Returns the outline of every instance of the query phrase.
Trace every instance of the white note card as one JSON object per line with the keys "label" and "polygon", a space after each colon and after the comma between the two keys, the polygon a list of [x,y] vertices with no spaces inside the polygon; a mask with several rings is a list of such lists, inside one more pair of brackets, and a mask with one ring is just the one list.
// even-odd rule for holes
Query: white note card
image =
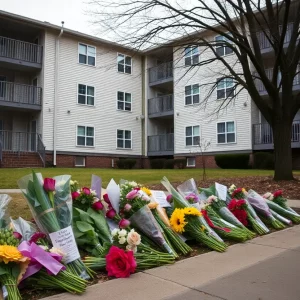
{"label": "white note card", "polygon": [[78,249],[73,232],[72,227],[73,226],[70,226],[53,233],[49,234],[53,247],[58,248],[66,255],[64,258],[64,263],[68,264],[69,263],[80,258],[80,255]]}
{"label": "white note card", "polygon": [[161,207],[171,207],[170,203],[166,200],[166,196],[165,192],[156,190],[151,190],[152,195],[155,201],[160,204]]}
{"label": "white note card", "polygon": [[227,191],[227,187],[224,185],[220,184],[216,182],[215,185],[216,190],[218,195],[217,195],[220,200],[226,201]]}

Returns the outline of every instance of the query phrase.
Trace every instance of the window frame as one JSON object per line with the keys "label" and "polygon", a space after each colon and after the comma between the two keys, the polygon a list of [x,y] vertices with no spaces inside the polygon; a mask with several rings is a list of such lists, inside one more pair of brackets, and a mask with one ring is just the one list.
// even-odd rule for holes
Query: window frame
{"label": "window frame", "polygon": [[[76,167],[85,167],[86,165],[86,157],[84,156],[75,156],[75,160],[74,165]],[[76,160],[78,157],[83,158],[83,163],[84,161],[83,165],[80,165],[76,164]]]}
{"label": "window frame", "polygon": [[[133,143],[132,130],[120,129],[116,129],[116,149],[123,150],[130,150],[134,149],[132,147]],[[125,146],[125,141],[130,139],[126,139],[125,136],[125,131],[129,131],[130,133],[130,137],[131,145],[130,143],[131,147],[129,148],[123,147],[119,147],[118,144],[118,140],[122,140],[123,142],[123,146]],[[118,131],[123,131],[123,138],[121,139],[118,138]]]}
{"label": "window frame", "polygon": [[[120,91],[118,90],[116,94],[116,110],[119,111],[128,112],[132,112],[132,106],[133,100],[132,93]],[[131,102],[129,103],[131,103],[130,110],[125,110],[125,105],[126,101],[125,100],[125,94],[130,94],[131,98]],[[122,101],[118,99],[118,93],[123,93],[124,102],[123,100],[124,105],[124,109],[120,109],[118,108],[118,104],[119,100],[121,103]]]}
{"label": "window frame", "polygon": [[[186,163],[186,167],[196,167],[196,157],[187,157],[186,160],[187,158]],[[188,164],[189,159],[194,159],[194,164],[190,165],[191,164]]]}
{"label": "window frame", "polygon": [[[93,148],[95,148],[95,139],[96,135],[95,130],[95,126],[91,125],[84,125],[78,124],[80,125],[76,125],[76,147]],[[88,127],[93,128],[94,132],[93,140],[93,144],[92,146],[88,145],[86,145],[86,139],[87,135],[83,136],[85,137],[85,145],[78,145],[78,127],[85,127],[85,131],[86,133],[86,128]],[[88,137],[90,137],[89,135]]]}
{"label": "window frame", "polygon": [[[198,86],[199,93],[198,94],[194,94],[186,95],[186,90],[184,93],[184,100],[185,106],[189,106],[198,105],[200,104],[200,86],[197,82],[196,84],[186,85],[185,88],[189,86],[192,87],[195,85],[199,85]],[[191,104],[187,104],[186,102],[186,98],[187,96],[191,96],[192,98],[192,102]],[[197,96],[195,95],[199,95],[199,101],[198,103],[194,103],[193,98],[193,96]],[[193,88],[191,88],[191,93],[193,90]]]}
{"label": "window frame", "polygon": [[[97,50],[96,46],[92,46],[92,45],[79,42],[78,43],[78,64],[92,67],[96,67]],[[87,63],[81,63],[79,59],[80,55],[80,45],[83,45],[87,47],[87,51],[89,46],[90,47],[91,47],[95,49],[95,56],[92,56],[88,55],[88,50],[86,55],[87,61]],[[94,57],[95,59],[95,65],[88,64],[88,57]]]}
{"label": "window frame", "polygon": [[[223,77],[221,78],[217,78],[217,87],[216,92],[217,90],[217,95],[216,99],[219,100],[223,100],[229,98],[231,98],[235,96],[235,85],[234,80],[233,78]],[[221,89],[218,89],[218,86],[219,82],[223,81],[224,80],[225,80],[227,85],[227,83],[228,78],[229,79],[233,80],[232,81],[232,87],[228,88],[227,87],[225,84],[225,88]],[[219,98],[218,97],[218,91],[220,90],[224,90],[225,97]],[[226,95],[228,89],[229,89],[232,88],[233,92],[233,93],[230,97]]]}
{"label": "window frame", "polygon": [[[231,144],[236,144],[237,142],[237,133],[236,122],[233,120],[229,120],[231,121],[225,121],[217,122],[216,125],[216,140],[218,145]],[[225,132],[223,133],[219,133],[218,130],[218,124],[222,124],[220,123],[225,123]],[[227,132],[227,123],[233,123],[234,125],[234,132]],[[228,142],[227,139],[227,134],[231,134],[229,133],[234,133],[234,138],[235,136],[234,142]],[[222,143],[221,141],[219,144],[218,137],[220,135],[223,134],[225,135],[225,142]]]}
{"label": "window frame", "polygon": [[[225,46],[217,46],[216,44],[215,49],[215,50],[217,54],[217,49],[222,47],[223,49],[223,55],[219,55],[220,57],[229,56],[227,55],[232,55],[234,53],[233,49],[230,48],[230,47],[223,45]],[[215,39],[214,39],[217,44],[217,40],[215,40],[219,37],[221,37],[227,40],[224,41],[226,42],[226,41],[231,44],[233,43],[225,37],[221,35],[219,35],[215,36]],[[226,48],[228,48],[232,51],[231,52],[226,54]],[[230,35],[230,33],[228,32],[226,33]]]}
{"label": "window frame", "polygon": [[[185,134],[184,132],[185,139],[185,147],[192,147],[199,146],[197,143],[195,146],[194,141],[194,137],[197,137],[196,135],[194,136],[194,127],[199,127],[199,142],[200,140],[201,135],[200,132],[200,125],[192,125],[188,126],[185,126]],[[186,130],[188,127],[192,127],[192,134],[191,136],[187,136],[186,134]],[[193,138],[192,139],[192,145],[187,145],[186,140],[189,137]]]}
{"label": "window frame", "polygon": [[[123,74],[132,75],[133,71],[133,60],[132,56],[124,54],[124,53],[117,52],[117,72]],[[124,72],[119,71],[118,65],[119,65],[118,59],[119,55],[123,55],[124,57]],[[131,59],[131,63],[130,68],[131,66],[131,72],[129,73],[125,72],[126,68],[126,66],[130,66],[129,65],[125,63],[126,57],[130,57]]]}
{"label": "window frame", "polygon": [[[191,45],[184,48],[184,64],[186,67],[190,66],[194,66],[198,64],[199,64],[200,60],[200,50],[198,45]],[[186,50],[189,48],[193,49],[197,48],[198,53],[197,54],[193,54],[192,52],[193,50],[190,51],[188,56],[187,54],[186,56]],[[198,56],[198,62],[196,64],[192,63],[193,62],[193,58],[194,56]],[[186,64],[186,58],[190,58],[191,59],[191,64]]]}
{"label": "window frame", "polygon": [[[95,107],[96,91],[96,90],[95,86],[90,85],[81,83],[77,83],[77,104],[80,105],[86,106]],[[85,104],[81,103],[78,102],[79,98],[79,95],[84,95],[84,94],[79,94],[79,85],[84,85],[86,87],[85,90],[86,94],[85,94]],[[92,87],[94,90],[94,95],[92,96],[87,94],[87,86],[88,87]],[[87,98],[88,96],[93,97],[94,103],[93,105],[87,103]]]}

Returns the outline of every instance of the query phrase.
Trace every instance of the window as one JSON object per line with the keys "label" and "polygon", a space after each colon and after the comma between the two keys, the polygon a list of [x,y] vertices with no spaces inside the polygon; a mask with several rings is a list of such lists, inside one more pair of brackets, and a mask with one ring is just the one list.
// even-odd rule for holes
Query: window
{"label": "window", "polygon": [[96,60],[96,48],[92,46],[90,46],[83,44],[79,44],[79,63],[88,65],[95,66]]}
{"label": "window", "polygon": [[132,148],[131,131],[127,130],[117,130],[117,148],[131,149]]}
{"label": "window", "polygon": [[235,96],[234,95],[234,83],[232,78],[224,78],[222,79],[217,79],[217,99],[224,99]]}
{"label": "window", "polygon": [[84,167],[85,165],[85,157],[80,156],[76,156],[75,159],[75,166],[80,167]]}
{"label": "window", "polygon": [[186,86],[185,89],[185,105],[198,104],[200,102],[199,89],[199,84],[193,84],[195,85]]}
{"label": "window", "polygon": [[236,141],[235,124],[232,120],[231,122],[225,122],[217,123],[217,140],[218,144],[227,143],[235,143]]}
{"label": "window", "polygon": [[230,43],[232,42],[225,37],[223,36],[217,36],[215,37],[216,45],[216,51],[219,56],[224,56],[233,53],[233,49],[227,46],[226,47],[226,43]]}
{"label": "window", "polygon": [[118,110],[131,111],[131,99],[132,101],[131,93],[127,93],[118,91],[117,94],[117,108]]}
{"label": "window", "polygon": [[124,73],[131,74],[132,70],[132,58],[129,56],[121,54],[118,54],[117,62],[118,66],[118,72]]}
{"label": "window", "polygon": [[77,126],[77,146],[83,146],[90,147],[94,147],[94,127],[81,126]]}
{"label": "window", "polygon": [[190,127],[186,127],[186,146],[197,146],[199,144],[200,136],[200,126],[188,126]]}
{"label": "window", "polygon": [[187,160],[187,167],[195,167],[196,164],[195,157],[188,157]]}
{"label": "window", "polygon": [[81,84],[78,84],[78,104],[92,105],[93,107],[94,103],[94,87]]}
{"label": "window", "polygon": [[198,46],[192,46],[185,48],[185,66],[189,66],[198,64],[199,62],[199,50]]}

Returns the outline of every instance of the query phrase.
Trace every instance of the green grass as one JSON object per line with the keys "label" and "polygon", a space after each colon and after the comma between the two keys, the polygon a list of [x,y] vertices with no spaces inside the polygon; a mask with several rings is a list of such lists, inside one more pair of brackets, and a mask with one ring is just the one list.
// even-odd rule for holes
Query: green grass
{"label": "green grass", "polygon": [[[44,178],[47,177],[51,177],[64,174],[70,174],[74,180],[78,180],[81,187],[82,186],[90,186],[91,175],[94,174],[100,176],[103,181],[103,187],[106,187],[110,179],[114,178],[117,182],[121,179],[134,180],[144,184],[158,184],[164,175],[171,181],[169,182],[178,182],[193,178],[196,180],[201,180],[202,176],[202,169],[176,169],[172,170],[168,169],[155,170],[149,169],[120,170],[118,169],[76,168],[47,168],[43,169],[35,169],[36,172],[41,172]],[[207,169],[207,179],[230,177],[262,176],[269,176],[273,175],[273,171],[269,170],[246,170],[212,169]],[[17,183],[18,179],[30,173],[32,169],[26,169],[0,169],[0,189],[18,188]],[[300,170],[294,173],[300,175]]]}

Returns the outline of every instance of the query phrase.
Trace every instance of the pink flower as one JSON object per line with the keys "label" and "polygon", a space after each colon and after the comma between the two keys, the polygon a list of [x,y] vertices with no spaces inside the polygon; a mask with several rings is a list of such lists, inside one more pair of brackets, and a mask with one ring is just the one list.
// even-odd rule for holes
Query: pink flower
{"label": "pink flower", "polygon": [[96,201],[98,202],[93,203],[92,208],[97,211],[102,210],[103,210],[104,206],[100,201]]}
{"label": "pink flower", "polygon": [[44,181],[43,187],[46,192],[51,192],[55,191],[55,181],[56,183],[55,179],[51,178],[45,178]]}
{"label": "pink flower", "polygon": [[80,196],[80,193],[76,191],[74,192],[72,192],[71,196],[72,194],[72,199],[75,200]]}
{"label": "pink flower", "polygon": [[83,187],[82,190],[83,193],[87,195],[90,195],[91,193],[90,189],[86,187]]}
{"label": "pink flower", "polygon": [[129,212],[131,210],[132,206],[128,203],[124,206],[124,211]]}
{"label": "pink flower", "polygon": [[126,219],[122,219],[119,223],[119,228],[123,229],[128,227],[130,225],[130,221]]}
{"label": "pink flower", "polygon": [[173,201],[173,197],[170,193],[166,198],[166,200],[170,203],[174,202]]}
{"label": "pink flower", "polygon": [[13,235],[16,239],[21,240],[22,239],[22,235],[21,234],[17,232],[13,232]]}
{"label": "pink flower", "polygon": [[132,200],[140,195],[138,193],[138,190],[135,189],[131,191],[126,195],[126,197],[127,199]]}
{"label": "pink flower", "polygon": [[104,194],[103,196],[103,200],[108,204],[112,204],[110,202],[109,196],[108,198],[108,194]]}
{"label": "pink flower", "polygon": [[30,244],[33,243],[37,243],[39,239],[43,239],[46,238],[46,234],[45,234],[41,232],[36,232],[36,234],[35,232],[31,238],[30,238],[29,242]]}
{"label": "pink flower", "polygon": [[116,211],[112,208],[110,209],[106,212],[106,217],[110,219],[113,219],[115,217],[116,213]]}
{"label": "pink flower", "polygon": [[191,193],[185,197],[185,199],[191,202],[197,203],[199,200],[198,196],[194,193]]}

